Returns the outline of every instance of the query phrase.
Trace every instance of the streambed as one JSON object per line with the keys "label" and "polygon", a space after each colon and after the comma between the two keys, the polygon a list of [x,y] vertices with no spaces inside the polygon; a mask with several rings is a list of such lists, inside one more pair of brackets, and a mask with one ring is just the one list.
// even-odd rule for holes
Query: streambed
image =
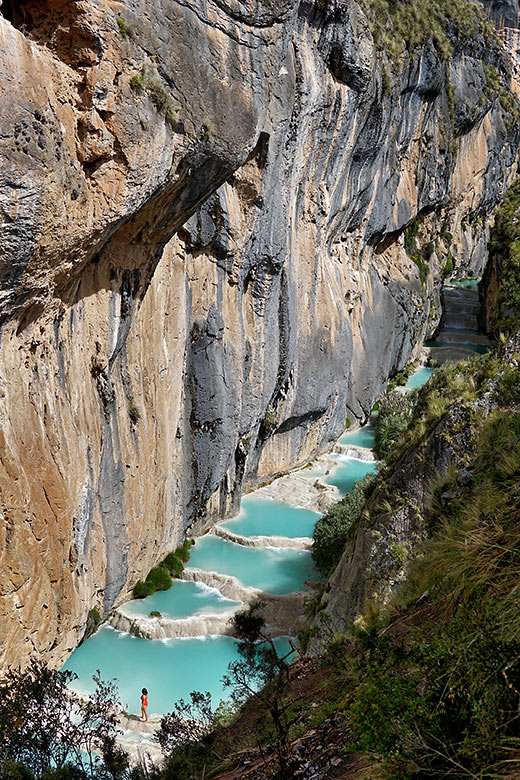
{"label": "streambed", "polygon": [[[239,516],[221,524],[223,528],[246,537],[265,538],[266,542],[253,547],[235,543],[210,533],[195,542],[186,574],[188,580],[175,581],[170,590],[156,593],[144,599],[128,602],[120,608],[123,615],[147,618],[151,611],[159,611],[164,618],[180,622],[193,616],[224,615],[241,607],[243,602],[225,596],[219,589],[226,576],[237,582],[241,598],[246,600],[249,591],[254,595],[261,591],[272,595],[267,598],[296,598],[287,594],[305,590],[305,581],[317,577],[309,550],[269,546],[269,537],[274,535],[291,539],[312,536],[314,525],[321,514],[296,506],[299,497],[293,496],[294,505],[266,495],[260,490],[243,498]],[[64,667],[78,674],[75,689],[88,693],[93,690],[92,676],[98,668],[103,679],[116,679],[123,704],[129,713],[139,714],[140,689],[145,686],[149,691],[150,711],[156,718],[172,709],[173,703],[181,697],[186,698],[191,690],[209,690],[212,694],[215,704],[226,695],[221,681],[229,663],[237,658],[237,642],[225,633],[165,639],[145,639],[104,625],[71,655]],[[377,469],[377,464],[370,451],[374,438],[374,430],[368,425],[360,429],[344,433],[338,444],[361,448],[357,458],[349,454],[332,454],[321,459],[319,464],[295,473],[306,477],[316,470],[321,487],[315,488],[319,493],[327,485],[335,486],[338,499],[352,488],[356,480]],[[432,371],[420,369],[415,381],[422,384]],[[284,651],[289,647],[287,638],[280,637],[276,640]]]}

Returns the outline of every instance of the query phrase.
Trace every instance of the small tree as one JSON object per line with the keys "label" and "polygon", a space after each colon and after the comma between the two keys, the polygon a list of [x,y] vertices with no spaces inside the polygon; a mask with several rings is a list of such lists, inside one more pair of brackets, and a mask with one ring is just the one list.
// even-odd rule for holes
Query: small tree
{"label": "small tree", "polygon": [[161,718],[160,727],[153,738],[161,747],[164,754],[168,755],[176,748],[187,743],[200,742],[212,731],[216,724],[216,720],[211,704],[211,694],[192,691],[190,695],[191,702],[186,702],[181,698],[174,706],[174,710]]}
{"label": "small tree", "polygon": [[[29,770],[37,780],[46,776],[95,777],[101,766],[100,760],[92,751],[102,751],[117,734],[117,712],[120,707],[115,687],[112,683],[102,682],[98,671],[94,679],[97,687],[91,697],[83,699],[69,689],[69,685],[76,677],[75,673],[50,669],[35,660],[25,672],[9,671],[0,687],[0,730],[1,738],[0,761],[0,775],[8,777],[14,773],[12,767],[19,763]],[[85,753],[89,756],[88,761],[84,757]]]}
{"label": "small tree", "polygon": [[[159,729],[154,736],[154,741],[158,742],[162,749],[164,760],[164,769],[150,775],[157,780],[178,780],[185,778],[198,776],[199,771],[204,778],[210,752],[221,762],[223,758],[215,751],[215,731],[220,724],[216,713],[212,710],[210,693],[194,692],[190,692],[190,701],[186,702],[182,699],[174,705],[174,711],[162,717]],[[145,780],[140,777],[135,780]],[[147,773],[145,778],[149,780]]]}
{"label": "small tree", "polygon": [[322,575],[327,576],[338,564],[343,554],[347,540],[356,527],[361,515],[365,502],[365,492],[372,481],[372,475],[366,475],[362,480],[358,480],[350,491],[339,501],[331,506],[326,513],[316,523],[313,534],[312,557],[315,567]]}
{"label": "small tree", "polygon": [[294,651],[294,647],[285,655],[279,656],[272,638],[264,636],[263,629],[266,621],[257,613],[263,605],[257,602],[244,611],[237,613],[231,620],[235,632],[241,640],[238,649],[240,659],[229,664],[227,673],[223,679],[224,686],[231,689],[231,698],[236,705],[243,705],[247,699],[255,698],[270,715],[276,733],[276,749],[281,778],[293,778],[297,763],[292,756],[289,736],[291,727],[297,718],[289,716],[289,711],[294,701],[288,694],[290,680],[288,659]]}

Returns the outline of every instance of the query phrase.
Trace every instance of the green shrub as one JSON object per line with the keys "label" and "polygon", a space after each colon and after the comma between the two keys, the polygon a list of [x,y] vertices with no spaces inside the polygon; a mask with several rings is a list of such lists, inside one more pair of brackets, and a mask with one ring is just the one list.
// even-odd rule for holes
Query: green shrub
{"label": "green shrub", "polygon": [[274,431],[277,425],[277,419],[273,411],[268,409],[265,413],[263,420],[262,427],[266,430],[264,431],[270,432]]}
{"label": "green shrub", "polygon": [[161,612],[156,610],[153,610],[149,612],[150,616],[151,617],[155,617],[160,618],[161,616]]}
{"label": "green shrub", "polygon": [[520,367],[508,367],[503,373],[499,381],[497,389],[497,400],[504,405],[520,403]]}
{"label": "green shrub", "polygon": [[146,83],[146,69],[144,65],[143,65],[139,75],[135,75],[130,78],[129,83],[131,89],[137,92],[141,92],[144,90]]}
{"label": "green shrub", "polygon": [[416,238],[418,234],[419,226],[419,221],[416,217],[406,228],[404,232],[404,244],[406,249],[415,248],[416,246]]}
{"label": "green shrub", "polygon": [[133,38],[135,34],[135,26],[132,24],[127,24],[123,19],[119,17],[116,21],[120,32],[123,38]]}
{"label": "green shrub", "polygon": [[149,573],[146,579],[146,582],[151,583],[155,591],[168,590],[172,584],[172,579],[167,569],[159,566],[152,569]]}
{"label": "green shrub", "polygon": [[185,564],[189,561],[192,546],[195,544],[195,541],[190,539],[185,539],[182,545],[178,546],[175,550],[166,556],[161,565],[168,569],[171,575],[178,577],[181,575]]}
{"label": "green shrub", "polygon": [[426,39],[432,41],[441,59],[447,60],[453,54],[453,39],[483,35],[487,41],[496,40],[496,34],[492,24],[486,19],[481,5],[471,0],[459,0],[455,4],[449,0],[417,0],[413,3],[399,2],[392,0],[361,0],[360,4],[367,17],[377,49],[385,51],[394,62],[399,60],[405,47],[413,57],[414,49],[425,44]]}
{"label": "green shrub", "polygon": [[182,545],[175,550],[175,554],[180,558],[182,562],[187,563],[190,557],[191,549],[195,541],[190,539],[185,539]]}
{"label": "green shrub", "polygon": [[447,260],[444,268],[443,273],[444,278],[448,278],[452,276],[454,268],[453,259],[452,255],[450,253]]}
{"label": "green shrub", "polygon": [[430,241],[423,248],[423,255],[425,260],[428,261],[430,260],[432,256],[435,251],[435,246],[434,242]]}
{"label": "green shrub", "polygon": [[172,577],[177,578],[181,577],[184,567],[184,563],[188,561],[190,555],[191,547],[195,544],[194,540],[187,539],[174,551],[169,553],[160,564],[159,566],[152,569],[144,582],[140,581],[133,587],[133,594],[134,598],[143,598],[150,595],[159,590],[166,590],[170,588],[172,584]]}
{"label": "green shrub", "polygon": [[510,188],[496,216],[493,228],[491,229],[488,247],[490,256],[494,259],[497,267],[499,288],[497,304],[490,327],[496,332],[501,329],[506,330],[516,327],[520,319],[520,179],[517,179]]}
{"label": "green shrub", "polygon": [[149,97],[154,106],[159,113],[165,114],[169,101],[168,93],[167,92],[160,82],[149,80],[146,85],[146,90]]}
{"label": "green shrub", "polygon": [[365,501],[365,491],[373,479],[368,474],[363,480],[356,482],[351,491],[340,501],[332,506],[323,517],[318,520],[314,528],[312,550],[312,558],[315,566],[320,573],[326,576],[333,570],[340,560],[350,533],[352,533],[361,515]]}
{"label": "green shrub", "polygon": [[153,594],[156,591],[152,583],[148,581],[138,581],[134,586],[132,592],[135,599],[145,598],[146,597]]}
{"label": "green shrub", "polygon": [[301,652],[305,654],[311,639],[319,633],[319,628],[317,625],[311,626],[306,625],[305,627],[299,630],[297,635],[299,647]]}
{"label": "green shrub", "polygon": [[170,552],[161,563],[161,566],[165,567],[169,572],[171,576],[177,578],[181,576],[184,568],[183,562],[179,556],[174,552]]}
{"label": "green shrub", "polygon": [[2,780],[34,780],[34,776],[30,769],[21,763],[16,761],[9,761],[2,763]]}
{"label": "green shrub", "polygon": [[98,625],[101,621],[101,615],[98,606],[91,608],[88,613],[88,619],[92,620],[92,622],[96,625]]}
{"label": "green shrub", "polygon": [[419,361],[413,361],[406,366],[403,370],[394,375],[388,384],[387,388],[387,392],[390,392],[398,386],[402,386],[405,385],[410,376],[413,374],[417,367]]}
{"label": "green shrub", "polygon": [[379,412],[375,424],[375,452],[379,458],[385,458],[389,453],[392,447],[408,427],[412,419],[414,409],[417,398],[417,390],[406,394],[394,391],[389,393],[385,393],[380,397]]}
{"label": "green shrub", "polygon": [[218,724],[225,726],[230,726],[235,722],[239,714],[240,708],[236,703],[228,700],[221,700],[215,711],[215,718]]}

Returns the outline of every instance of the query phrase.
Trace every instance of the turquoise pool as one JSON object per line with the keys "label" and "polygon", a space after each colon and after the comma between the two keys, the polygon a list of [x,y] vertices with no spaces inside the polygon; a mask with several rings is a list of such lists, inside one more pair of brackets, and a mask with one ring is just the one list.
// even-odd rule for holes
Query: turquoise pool
{"label": "turquoise pool", "polygon": [[428,380],[434,371],[434,368],[422,366],[415,373],[410,376],[405,385],[406,388],[413,389],[422,387]]}
{"label": "turquoise pool", "polygon": [[214,535],[207,535],[198,540],[191,554],[189,566],[236,577],[244,584],[273,594],[282,595],[302,590],[304,581],[308,579],[315,579],[317,574],[313,566],[310,552],[305,550],[265,547],[248,547],[230,542]]}
{"label": "turquoise pool", "polygon": [[362,479],[366,474],[373,473],[377,470],[378,463],[375,461],[367,461],[340,455],[337,458],[339,465],[334,471],[326,480],[327,484],[334,485],[338,488],[341,493],[345,494],[352,489],[356,481]]}
{"label": "turquoise pool", "polygon": [[315,524],[321,515],[315,512],[271,499],[252,495],[242,498],[240,514],[232,520],[222,523],[223,527],[234,533],[246,536],[264,535],[269,536],[277,535],[291,538],[304,537],[312,537]]}
{"label": "turquoise pool", "polygon": [[375,438],[375,431],[369,424],[357,430],[351,432],[347,431],[340,437],[339,442],[340,444],[345,445],[351,444],[351,445],[373,449]]}
{"label": "turquoise pool", "polygon": [[209,587],[201,583],[191,582],[176,579],[168,591],[159,591],[145,598],[131,601],[124,605],[124,612],[130,615],[148,615],[153,610],[159,611],[162,616],[175,619],[196,615],[222,612],[237,606],[239,602],[225,598],[217,589]]}
{"label": "turquoise pool", "polygon": [[[70,687],[81,692],[90,693],[95,689],[92,677],[99,668],[103,680],[116,680],[122,704],[129,713],[140,714],[140,691],[145,686],[149,693],[149,714],[162,714],[171,711],[173,704],[180,698],[188,699],[191,690],[210,691],[215,706],[221,698],[229,698],[229,694],[225,692],[221,680],[229,663],[238,658],[236,640],[226,636],[209,636],[202,638],[155,640],[138,638],[115,630],[109,627],[102,627],[99,631],[83,643],[69,658],[63,668],[75,672],[79,677]],[[289,648],[288,639],[281,638],[275,641],[280,652],[286,652]]]}

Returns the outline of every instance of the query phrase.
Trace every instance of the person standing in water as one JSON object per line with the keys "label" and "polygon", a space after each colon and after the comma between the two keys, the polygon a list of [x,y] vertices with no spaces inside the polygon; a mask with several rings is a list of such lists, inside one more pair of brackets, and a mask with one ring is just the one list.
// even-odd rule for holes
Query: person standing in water
{"label": "person standing in water", "polygon": [[148,721],[147,711],[148,703],[148,692],[146,688],[143,688],[141,698],[141,715],[142,719],[146,722]]}

